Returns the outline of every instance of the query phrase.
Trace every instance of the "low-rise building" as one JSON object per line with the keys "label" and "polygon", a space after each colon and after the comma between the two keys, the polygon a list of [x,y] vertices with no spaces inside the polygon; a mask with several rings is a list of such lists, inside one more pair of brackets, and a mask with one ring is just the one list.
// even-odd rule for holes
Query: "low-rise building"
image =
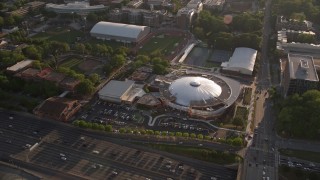
{"label": "low-rise building", "polygon": [[30,80],[35,80],[33,79],[37,78],[37,74],[41,71],[40,70],[33,68],[29,68],[21,72],[15,74],[16,77],[19,77],[23,79]]}
{"label": "low-rise building", "polygon": [[38,106],[33,110],[34,114],[38,116],[43,118],[47,118],[59,121],[67,122],[81,107],[81,105],[78,100],[73,100],[65,98],[59,97],[51,97],[46,100]]}
{"label": "low-rise building", "polygon": [[60,73],[56,72],[52,72],[43,78],[45,79],[45,80],[56,83],[57,84],[59,84],[66,76],[67,75]]}
{"label": "low-rise building", "polygon": [[134,71],[136,72],[133,72],[131,76],[129,78],[135,81],[144,81],[149,77],[150,73],[143,72],[139,71]]}
{"label": "low-rise building", "polygon": [[72,92],[76,89],[75,88],[81,81],[77,79],[71,77],[67,77],[60,82],[60,86],[64,89]]}
{"label": "low-rise building", "polygon": [[16,73],[21,71],[27,68],[32,66],[32,62],[33,64],[34,60],[24,60],[19,62],[18,62],[14,65],[7,68],[6,70],[11,73]]}
{"label": "low-rise building", "polygon": [[123,103],[130,104],[134,101],[136,97],[140,97],[145,94],[145,93],[142,88],[143,88],[142,85],[136,85],[134,81],[129,80],[121,81],[111,80],[108,84],[103,87],[98,93],[100,99],[110,102],[117,103]]}
{"label": "low-rise building", "polygon": [[133,86],[134,85],[134,81],[128,80],[124,81],[120,81],[112,80],[107,84],[98,92],[99,98],[103,100],[112,102],[117,103],[121,103],[122,101],[122,97],[127,93],[128,93]]}
{"label": "low-rise building", "polygon": [[140,98],[137,102],[137,104],[142,106],[150,108],[154,108],[161,107],[162,105],[161,101],[151,94],[146,94]]}

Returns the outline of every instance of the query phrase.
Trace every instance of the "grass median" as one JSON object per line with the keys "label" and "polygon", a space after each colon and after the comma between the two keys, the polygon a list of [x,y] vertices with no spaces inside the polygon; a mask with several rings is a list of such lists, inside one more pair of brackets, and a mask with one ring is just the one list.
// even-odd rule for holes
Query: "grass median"
{"label": "grass median", "polygon": [[217,151],[212,149],[201,147],[185,146],[181,146],[164,144],[146,143],[148,144],[137,143],[137,144],[146,146],[155,149],[162,151],[192,158],[200,160],[214,163],[224,165],[229,164],[238,163],[241,159],[238,155],[230,153],[226,151],[222,152],[223,151]]}

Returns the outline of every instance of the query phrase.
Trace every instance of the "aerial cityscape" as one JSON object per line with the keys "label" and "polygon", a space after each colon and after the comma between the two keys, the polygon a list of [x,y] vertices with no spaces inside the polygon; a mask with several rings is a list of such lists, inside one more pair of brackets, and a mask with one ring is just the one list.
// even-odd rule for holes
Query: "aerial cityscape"
{"label": "aerial cityscape", "polygon": [[316,0],[0,0],[0,179],[7,180],[27,179],[70,180],[236,180],[320,180],[320,1]]}

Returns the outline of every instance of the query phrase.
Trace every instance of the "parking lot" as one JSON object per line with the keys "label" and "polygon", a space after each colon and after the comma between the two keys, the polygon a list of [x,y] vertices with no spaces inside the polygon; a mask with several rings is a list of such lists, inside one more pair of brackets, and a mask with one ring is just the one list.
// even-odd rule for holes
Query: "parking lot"
{"label": "parking lot", "polygon": [[[216,177],[220,179],[235,179],[236,171],[220,166],[180,156],[172,155],[146,149],[118,139],[109,138],[103,135],[96,134],[76,128],[71,128],[62,124],[52,123],[49,121],[38,120],[26,117],[16,117],[11,120],[2,116],[1,118],[2,122],[0,129],[2,133],[0,134],[1,152],[11,155],[10,157],[49,169],[82,177],[89,179],[184,179],[211,179],[211,177]],[[23,148],[27,144],[31,144],[34,148],[29,147]],[[5,142],[9,140],[12,142]]]}
{"label": "parking lot", "polygon": [[121,104],[116,104],[105,102],[106,101],[97,100],[91,107],[77,118],[78,119],[87,120],[85,121],[107,125],[112,125],[114,131],[117,132],[121,128],[129,128],[133,130],[149,129],[158,131],[163,132],[185,132],[206,135],[211,135],[212,137],[216,134],[216,130],[209,126],[205,123],[192,120],[189,119],[187,114],[168,108],[166,108],[164,112],[166,116],[158,118],[153,126],[148,126],[149,117],[143,114],[141,110],[138,110],[133,107]]}
{"label": "parking lot", "polygon": [[[144,116],[139,113],[139,110],[135,110],[131,107],[123,105],[115,104],[102,101],[98,100],[97,102],[92,105],[90,109],[84,112],[78,119],[86,120],[86,121],[90,122],[103,124],[108,125],[112,125],[114,129],[118,129],[122,127],[135,127],[140,128],[144,125],[142,124],[147,124],[147,121],[145,121],[149,118]],[[140,116],[137,115],[140,114]]]}

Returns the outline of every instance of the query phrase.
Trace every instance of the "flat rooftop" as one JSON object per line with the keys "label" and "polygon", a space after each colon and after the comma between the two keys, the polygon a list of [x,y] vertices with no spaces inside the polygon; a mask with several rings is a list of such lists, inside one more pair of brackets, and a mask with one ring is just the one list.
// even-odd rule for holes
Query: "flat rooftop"
{"label": "flat rooftop", "polygon": [[103,87],[98,93],[99,95],[104,96],[108,96],[120,98],[134,83],[134,81],[129,80],[123,81],[111,80],[108,84]]}
{"label": "flat rooftop", "polygon": [[289,53],[288,55],[288,59],[290,76],[291,79],[299,79],[313,81],[319,81],[318,77],[314,64],[313,57],[311,56],[297,54],[293,54]]}

